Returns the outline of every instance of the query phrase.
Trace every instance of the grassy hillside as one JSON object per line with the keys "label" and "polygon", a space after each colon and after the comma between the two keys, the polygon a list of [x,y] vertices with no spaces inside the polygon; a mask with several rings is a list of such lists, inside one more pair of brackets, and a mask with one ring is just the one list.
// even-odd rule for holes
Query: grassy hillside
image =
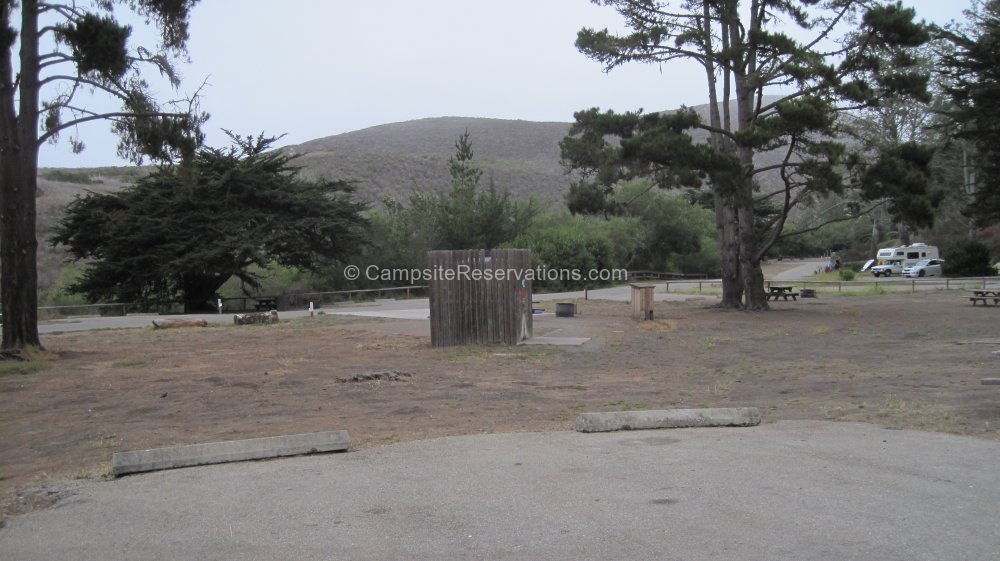
{"label": "grassy hillside", "polygon": [[361,197],[370,202],[376,202],[387,196],[402,200],[413,190],[434,191],[446,189],[449,185],[448,160],[455,152],[455,142],[462,133],[469,131],[475,159],[489,177],[518,196],[526,197],[532,195],[549,204],[561,204],[572,180],[559,163],[559,142],[568,132],[570,124],[475,118],[443,117],[389,124],[315,140],[285,149],[302,156],[299,161],[307,175],[357,181]]}
{"label": "grassy hillside", "polygon": [[75,196],[84,194],[88,191],[105,192],[121,189],[125,185],[130,184],[138,174],[145,173],[141,168],[91,168],[87,169],[43,169],[39,171],[37,208],[38,218],[37,222],[39,290],[44,292],[52,287],[57,281],[62,267],[65,263],[65,254],[61,250],[52,248],[48,240],[54,226],[60,219],[67,204],[71,202]]}

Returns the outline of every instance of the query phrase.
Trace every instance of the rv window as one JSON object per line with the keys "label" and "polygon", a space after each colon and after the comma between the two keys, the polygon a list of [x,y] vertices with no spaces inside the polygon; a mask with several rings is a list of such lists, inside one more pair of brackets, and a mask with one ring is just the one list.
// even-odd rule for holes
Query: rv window
{"label": "rv window", "polygon": [[921,257],[920,256],[919,252],[908,252],[907,255],[907,259],[918,259]]}

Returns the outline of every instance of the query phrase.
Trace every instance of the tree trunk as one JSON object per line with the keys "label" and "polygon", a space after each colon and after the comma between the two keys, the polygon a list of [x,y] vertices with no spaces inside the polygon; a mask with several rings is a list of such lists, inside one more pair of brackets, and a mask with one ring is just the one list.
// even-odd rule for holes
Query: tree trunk
{"label": "tree trunk", "polygon": [[[720,185],[713,182],[713,197],[716,220],[717,237],[719,242],[721,263],[722,297],[720,307],[738,309],[742,304],[742,288],[739,275],[739,241],[737,237],[737,226],[732,203],[732,185]],[[717,90],[716,69],[714,61],[713,37],[711,31],[710,1],[703,2],[704,17],[702,24],[703,39],[707,56],[704,65],[707,79],[709,98],[710,124],[714,129],[721,129],[722,125]],[[725,148],[725,141],[720,133],[713,131],[710,135],[710,142],[713,149],[718,152]],[[728,86],[724,102],[728,107]],[[728,77],[728,72],[723,68],[724,75]]]}
{"label": "tree trunk", "polygon": [[[748,310],[764,310],[769,309],[763,283],[763,274],[760,267],[754,221],[754,214],[753,147],[742,143],[737,149],[742,171],[741,184],[734,199],[739,231],[739,266],[740,280],[743,286],[744,307]],[[751,128],[753,117],[753,102],[756,89],[751,78],[757,76],[756,54],[753,45],[742,45],[742,50],[747,53],[747,59],[733,71],[737,110],[737,129],[742,132]],[[760,28],[760,20],[765,14],[756,0],[751,3],[751,21],[749,37],[753,41],[753,33]],[[730,41],[732,46],[740,45],[742,39],[736,31],[736,27],[730,27]]]}
{"label": "tree trunk", "polygon": [[[962,151],[962,161],[963,179],[964,187],[967,198],[968,204],[972,204],[975,202],[976,186],[976,179],[975,170],[969,165],[968,158],[968,152],[963,144]],[[971,241],[976,238],[978,231],[975,217],[969,217],[968,222],[968,237]]]}
{"label": "tree trunk", "polygon": [[4,142],[0,176],[4,186],[2,199],[0,199],[0,247],[2,251],[2,265],[0,269],[0,302],[2,302],[3,324],[2,351],[6,353],[15,353],[27,346],[40,346],[37,325],[37,270],[36,263],[37,241],[35,231],[35,192],[36,182],[33,167],[23,161],[30,157],[16,151],[8,152],[9,143]]}
{"label": "tree trunk", "polygon": [[744,308],[753,311],[769,309],[766,294],[764,290],[764,280],[758,255],[754,226],[754,215],[752,197],[750,197],[750,204],[740,204],[738,211],[740,250],[740,279],[743,286]]}
{"label": "tree trunk", "polygon": [[738,309],[742,307],[743,286],[740,281],[739,252],[740,241],[738,237],[738,227],[732,199],[717,191],[714,196],[717,232],[720,245],[720,251],[723,295],[720,306],[724,308]]}
{"label": "tree trunk", "polygon": [[187,327],[203,327],[207,326],[207,321],[203,319],[170,319],[158,318],[151,321],[155,329],[163,329]]}
{"label": "tree trunk", "polygon": [[911,244],[911,239],[910,232],[908,226],[904,223],[900,222],[898,226],[898,231],[901,245],[907,246]]}
{"label": "tree trunk", "polygon": [[184,301],[184,313],[195,313],[210,312],[215,310],[216,292],[232,275],[204,274],[184,274],[181,279],[182,297]]}
{"label": "tree trunk", "polygon": [[[4,315],[2,333],[2,354],[18,354],[27,346],[41,347],[37,326],[37,266],[36,209],[38,137],[38,0],[24,0],[22,4],[21,47],[20,67],[18,75],[19,89],[15,87],[10,46],[2,46],[0,56],[0,181],[0,279],[0,303]],[[3,2],[0,8],[0,24],[10,25],[11,2]]]}
{"label": "tree trunk", "polygon": [[881,239],[881,230],[879,217],[877,215],[873,215],[873,223],[869,253],[870,259],[876,259],[879,247],[879,243]]}

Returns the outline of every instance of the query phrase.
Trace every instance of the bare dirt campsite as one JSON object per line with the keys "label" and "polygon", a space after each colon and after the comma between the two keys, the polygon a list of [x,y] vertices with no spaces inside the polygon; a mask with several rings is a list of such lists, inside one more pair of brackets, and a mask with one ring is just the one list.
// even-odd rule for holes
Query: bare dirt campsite
{"label": "bare dirt campsite", "polygon": [[337,429],[348,429],[356,447],[369,447],[440,436],[492,432],[571,430],[576,413],[587,411],[746,406],[760,407],[765,423],[782,419],[847,420],[1000,439],[1000,389],[979,382],[996,374],[1000,307],[973,307],[956,290],[908,294],[819,298],[775,303],[767,314],[714,310],[711,299],[656,303],[656,321],[633,323],[628,302],[578,301],[579,315],[573,318],[539,317],[534,334],[559,333],[592,338],[583,347],[495,346],[432,348],[426,320],[391,320],[327,315],[256,326],[217,326],[164,330],[150,328],[63,333],[44,336],[48,359],[42,368],[29,373],[7,372],[0,377],[0,436],[5,446],[0,461],[0,487],[6,516],[45,506],[58,499],[45,483],[67,479],[107,477],[114,451]]}

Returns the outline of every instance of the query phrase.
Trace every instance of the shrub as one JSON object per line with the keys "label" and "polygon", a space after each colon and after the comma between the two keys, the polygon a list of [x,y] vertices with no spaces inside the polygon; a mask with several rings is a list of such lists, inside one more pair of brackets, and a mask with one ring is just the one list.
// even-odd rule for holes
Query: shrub
{"label": "shrub", "polygon": [[[513,240],[507,247],[526,248],[532,251],[533,266],[540,269],[569,270],[576,269],[585,275],[591,270],[625,268],[639,243],[636,233],[637,219],[617,217],[608,220],[591,217],[559,215],[546,215],[541,217],[529,231]],[[563,291],[610,284],[609,282],[597,282],[581,279],[554,278],[545,281],[536,280],[533,286],[537,291]]]}
{"label": "shrub", "polygon": [[960,240],[948,248],[944,265],[945,273],[949,276],[988,276],[995,275],[996,271],[991,267],[991,260],[989,250],[984,243],[974,240]]}
{"label": "shrub", "polygon": [[839,271],[839,278],[843,281],[853,281],[855,277],[855,273],[852,269],[848,268],[841,268]]}
{"label": "shrub", "polygon": [[86,185],[91,185],[97,183],[104,183],[100,180],[96,180],[88,173],[84,171],[77,171],[58,169],[52,169],[50,170],[42,170],[39,174],[42,178],[53,181]]}

